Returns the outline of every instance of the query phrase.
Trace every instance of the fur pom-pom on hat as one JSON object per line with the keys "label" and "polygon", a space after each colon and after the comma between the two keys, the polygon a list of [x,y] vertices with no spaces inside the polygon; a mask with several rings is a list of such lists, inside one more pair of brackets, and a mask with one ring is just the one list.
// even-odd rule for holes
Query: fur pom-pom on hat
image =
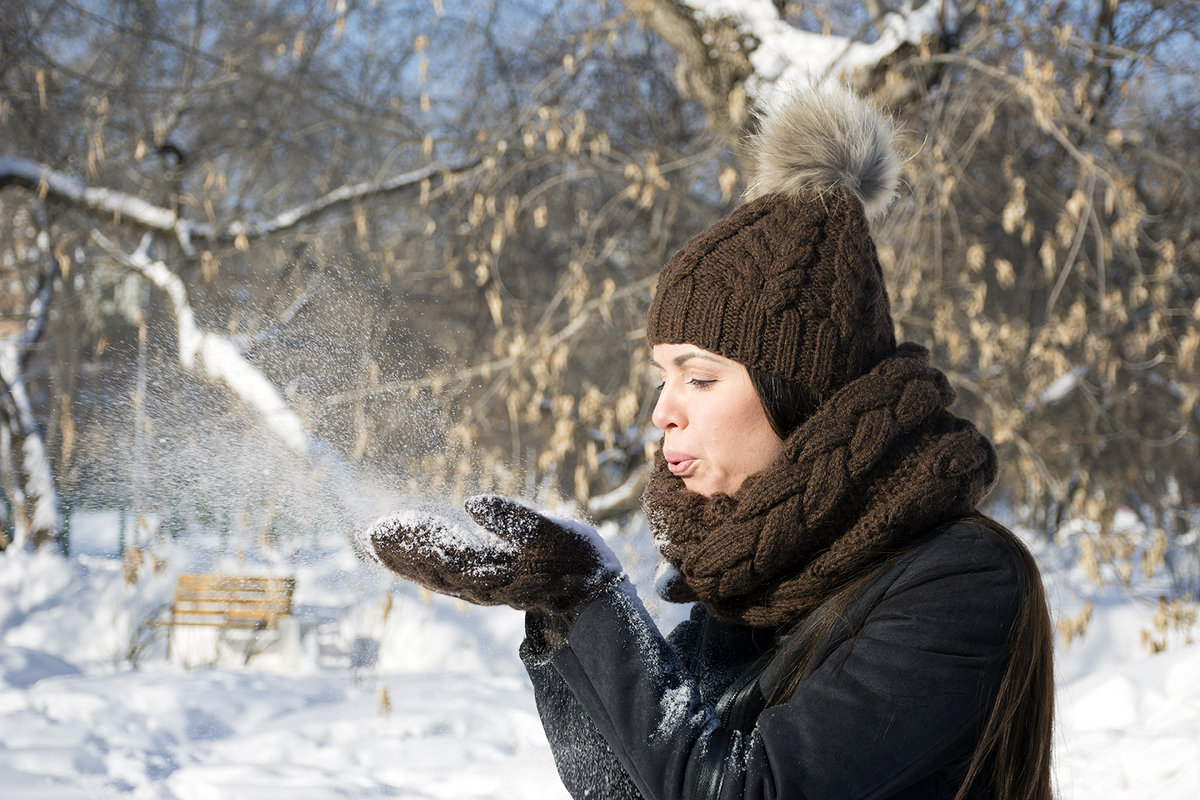
{"label": "fur pom-pom on hat", "polygon": [[834,84],[783,93],[766,113],[760,129],[749,143],[754,174],[749,179],[746,195],[749,200],[775,193],[798,198],[808,193],[823,195],[838,187],[846,187],[858,197],[872,223],[882,219],[895,197],[899,179],[900,163],[894,144],[896,129],[893,122],[871,105],[845,88]]}

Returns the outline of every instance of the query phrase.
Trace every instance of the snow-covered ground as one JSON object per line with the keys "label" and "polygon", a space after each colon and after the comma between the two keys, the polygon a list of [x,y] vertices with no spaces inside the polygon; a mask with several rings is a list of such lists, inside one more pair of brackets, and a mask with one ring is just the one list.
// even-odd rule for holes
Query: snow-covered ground
{"label": "snow-covered ground", "polygon": [[[218,560],[214,567],[296,576],[296,617],[302,622],[299,648],[272,647],[244,663],[245,642],[210,631],[190,632],[175,641],[172,660],[165,657],[165,629],[140,626],[168,601],[176,573],[201,561],[202,546],[159,545],[156,554],[166,565],[144,564],[136,583],[128,583],[113,550],[116,525],[111,515],[76,515],[76,553],[69,559],[47,554],[0,553],[0,795],[15,800],[61,798],[177,798],[183,800],[374,798],[564,798],[516,652],[522,617],[506,609],[480,609],[430,597],[355,559],[349,546],[335,540],[283,562]],[[1152,657],[1140,642],[1152,610],[1117,590],[1096,593],[1060,553],[1035,544],[1056,613],[1074,616],[1089,598],[1096,605],[1086,639],[1060,651],[1057,774],[1062,800],[1147,798],[1185,800],[1200,798],[1200,645],[1180,645]],[[651,579],[643,543],[614,542],[642,587]],[[675,610],[656,609],[665,627],[678,617]]]}

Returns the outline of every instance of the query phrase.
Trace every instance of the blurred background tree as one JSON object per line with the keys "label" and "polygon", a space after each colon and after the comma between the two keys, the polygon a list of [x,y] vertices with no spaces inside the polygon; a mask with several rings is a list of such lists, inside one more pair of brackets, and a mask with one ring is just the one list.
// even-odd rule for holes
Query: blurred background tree
{"label": "blurred background tree", "polygon": [[[1200,308],[1195,177],[1198,173],[1197,4],[1180,0],[730,2],[666,0],[441,3],[352,0],[9,0],[0,30],[0,333],[6,343],[0,413],[8,536],[28,546],[58,538],[73,502],[131,502],[139,508],[227,518],[257,505],[256,527],[287,532],[312,494],[295,475],[322,470],[322,452],[416,492],[502,490],[539,498],[566,497],[597,519],[626,519],[636,508],[655,435],[648,419],[654,398],[641,331],[657,271],[674,249],[737,203],[744,170],[738,148],[770,94],[805,75],[842,80],[889,108],[908,132],[902,198],[876,233],[901,335],[930,345],[960,392],[960,409],[995,439],[1006,467],[996,501],[1050,536],[1068,519],[1089,521],[1067,542],[1096,576],[1168,573],[1173,603],[1200,593],[1197,497]],[[233,347],[189,365],[188,329]],[[296,420],[303,442],[262,423],[272,413]],[[1142,534],[1113,523],[1121,508],[1141,517]],[[266,377],[269,392],[236,377],[248,371]]]}

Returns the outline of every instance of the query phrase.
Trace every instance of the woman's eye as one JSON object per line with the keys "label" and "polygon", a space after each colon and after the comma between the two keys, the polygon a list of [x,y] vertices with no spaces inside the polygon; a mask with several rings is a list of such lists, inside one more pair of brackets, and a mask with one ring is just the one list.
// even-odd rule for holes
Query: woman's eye
{"label": "woman's eye", "polygon": [[661,392],[665,386],[665,381],[657,383],[654,389],[655,392]]}
{"label": "woman's eye", "polygon": [[693,378],[688,381],[688,383],[699,389],[705,389],[716,383],[716,379],[707,379]]}

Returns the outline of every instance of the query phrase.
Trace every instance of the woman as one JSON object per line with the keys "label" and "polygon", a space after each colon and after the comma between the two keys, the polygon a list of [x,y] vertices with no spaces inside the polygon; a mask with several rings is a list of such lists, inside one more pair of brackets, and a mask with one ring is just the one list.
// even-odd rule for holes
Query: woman
{"label": "woman", "polygon": [[1013,535],[975,510],[997,477],[996,453],[973,425],[948,413],[955,394],[920,346],[897,343],[867,218],[882,215],[894,193],[898,172],[890,123],[847,92],[815,89],[800,93],[766,119],[754,142],[757,171],[748,202],[685,245],[664,267],[649,314],[648,339],[663,382],[652,419],[664,438],[643,503],[665,566],[658,587],[667,600],[692,603],[691,617],[663,639],[612,554],[588,526],[544,516],[503,497],[473,498],[466,509],[481,530],[429,514],[405,514],[383,520],[370,532],[374,555],[389,568],[434,590],[486,604],[507,604],[527,611],[527,637],[521,649],[560,774],[575,798],[1050,798],[1049,762],[1053,697],[1050,626],[1036,565]]}

